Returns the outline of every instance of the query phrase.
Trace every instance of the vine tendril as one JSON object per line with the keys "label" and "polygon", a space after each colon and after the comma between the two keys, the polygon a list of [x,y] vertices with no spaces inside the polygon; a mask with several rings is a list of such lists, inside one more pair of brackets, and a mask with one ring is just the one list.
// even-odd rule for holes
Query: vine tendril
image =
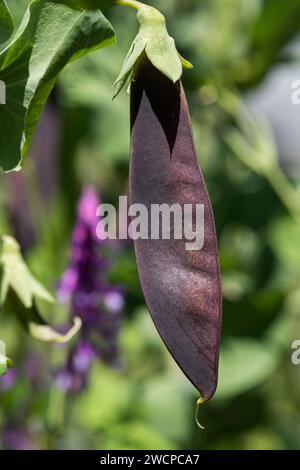
{"label": "vine tendril", "polygon": [[195,414],[195,420],[198,427],[199,428],[202,430],[206,429],[202,426],[199,420],[199,409],[201,405],[205,403],[205,399],[203,398],[199,398],[197,401],[196,405]]}

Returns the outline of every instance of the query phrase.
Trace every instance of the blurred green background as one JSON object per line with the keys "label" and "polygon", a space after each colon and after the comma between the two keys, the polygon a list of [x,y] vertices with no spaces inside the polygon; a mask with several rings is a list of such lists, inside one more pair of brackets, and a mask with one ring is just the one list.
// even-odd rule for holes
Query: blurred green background
{"label": "blurred green background", "polygon": [[[16,377],[11,377],[11,382],[0,377],[0,444],[1,448],[73,449],[300,449],[300,368],[291,363],[292,342],[300,337],[300,155],[290,155],[280,133],[281,123],[296,130],[297,116],[300,124],[300,107],[291,104],[291,83],[300,77],[298,37],[300,10],[299,0],[168,0],[161,2],[152,0],[150,5],[157,6],[166,16],[170,33],[175,37],[180,52],[195,65],[193,70],[184,72],[183,80],[191,110],[197,150],[214,209],[219,242],[223,284],[224,308],[219,386],[215,398],[200,410],[200,420],[206,431],[201,431],[195,426],[194,411],[197,393],[168,354],[149,317],[139,285],[132,246],[128,244],[114,254],[111,282],[126,286],[126,300],[120,335],[122,367],[115,371],[95,360],[86,389],[75,395],[67,395],[56,388],[50,376],[68,348],[41,345],[28,338],[14,318],[2,315],[0,325],[1,337],[6,343],[8,355],[14,360]],[[13,234],[21,244],[27,261],[35,275],[53,292],[68,260],[70,237],[75,218],[76,204],[82,187],[88,183],[96,186],[104,202],[116,203],[119,195],[126,194],[129,158],[129,96],[124,92],[112,103],[112,84],[118,73],[125,54],[137,31],[135,13],[116,6],[108,15],[117,33],[119,43],[67,66],[50,98],[22,173],[17,175],[0,175],[0,232]],[[263,99],[266,88],[271,103],[278,98],[276,87],[285,86],[286,103],[278,108],[277,127],[272,120],[277,107],[264,113]],[[27,0],[10,0],[9,4],[17,19],[21,19]],[[285,82],[268,81],[282,69],[292,71]],[[60,322],[65,314],[63,310],[51,313],[53,321]],[[28,362],[38,363],[33,374]],[[291,105],[295,118],[289,124]]]}

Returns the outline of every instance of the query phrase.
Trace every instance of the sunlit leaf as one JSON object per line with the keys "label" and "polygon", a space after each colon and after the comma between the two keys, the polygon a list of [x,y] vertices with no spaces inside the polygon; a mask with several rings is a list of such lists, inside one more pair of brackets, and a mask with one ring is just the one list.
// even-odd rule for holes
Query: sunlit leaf
{"label": "sunlit leaf", "polygon": [[6,85],[7,92],[6,105],[0,107],[0,166],[7,171],[15,169],[19,167],[27,150],[42,110],[49,94],[54,85],[59,73],[68,63],[94,50],[107,46],[115,41],[115,35],[112,27],[100,10],[82,11],[51,1],[34,0],[30,4],[25,14],[22,22],[15,36],[8,47],[0,55],[0,78]]}
{"label": "sunlit leaf", "polygon": [[0,299],[0,306],[5,303],[9,290],[12,289],[16,295],[21,301],[25,308],[32,308],[35,299],[40,299],[53,304],[54,300],[50,293],[36,280],[27,267],[21,255],[19,245],[12,237],[4,235],[0,238],[1,242],[0,249],[0,263],[2,274],[1,278]]}
{"label": "sunlit leaf", "polygon": [[54,3],[59,3],[67,5],[74,8],[89,9],[104,9],[114,4],[114,0],[54,0]]}

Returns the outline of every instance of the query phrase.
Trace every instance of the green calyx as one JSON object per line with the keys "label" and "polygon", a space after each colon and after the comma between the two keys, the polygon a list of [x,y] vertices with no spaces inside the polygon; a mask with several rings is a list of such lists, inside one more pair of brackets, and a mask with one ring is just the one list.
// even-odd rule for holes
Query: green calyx
{"label": "green calyx", "polygon": [[[174,39],[170,37],[166,27],[165,17],[156,9],[150,6],[142,4],[138,4],[137,13],[137,19],[139,27],[139,31],[131,46],[123,64],[121,71],[114,85],[114,97],[117,96],[125,85],[132,80],[135,71],[143,54],[145,54],[150,61],[158,70],[175,83],[180,79],[184,68],[192,68],[192,64],[186,60],[178,53]],[[117,2],[124,5],[124,3]]]}
{"label": "green calyx", "polygon": [[137,14],[137,20],[140,27],[140,28],[144,28],[144,30],[149,29],[150,34],[151,33],[153,26],[160,27],[159,28],[163,27],[165,28],[166,27],[166,23],[165,18],[162,13],[161,13],[156,9],[153,7],[145,5],[143,5],[138,9]]}

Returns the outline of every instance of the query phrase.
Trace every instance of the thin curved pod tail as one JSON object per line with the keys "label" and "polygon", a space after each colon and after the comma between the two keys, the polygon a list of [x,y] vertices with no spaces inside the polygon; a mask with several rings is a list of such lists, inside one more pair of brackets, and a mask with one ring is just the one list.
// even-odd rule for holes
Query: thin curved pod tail
{"label": "thin curved pod tail", "polygon": [[[202,174],[199,168],[194,146],[189,111],[182,84],[178,82],[174,84],[153,67],[148,61],[144,61],[140,66],[131,87],[131,147],[130,198],[131,204],[144,204],[150,214],[154,206],[166,205],[171,208],[180,206],[183,215],[185,207],[202,207],[204,211],[203,228],[203,242],[198,249],[188,250],[186,237],[177,238],[173,235],[178,232],[178,221],[170,211],[171,230],[169,239],[161,236],[157,239],[151,238],[152,226],[155,222],[151,219],[148,238],[134,241],[138,268],[141,284],[150,313],[158,331],[173,357],[185,374],[196,387],[205,401],[209,400],[216,390],[217,380],[221,318],[221,287],[217,244],[212,210]],[[192,226],[197,228],[195,212],[192,213]],[[183,216],[181,231],[185,235]]]}

